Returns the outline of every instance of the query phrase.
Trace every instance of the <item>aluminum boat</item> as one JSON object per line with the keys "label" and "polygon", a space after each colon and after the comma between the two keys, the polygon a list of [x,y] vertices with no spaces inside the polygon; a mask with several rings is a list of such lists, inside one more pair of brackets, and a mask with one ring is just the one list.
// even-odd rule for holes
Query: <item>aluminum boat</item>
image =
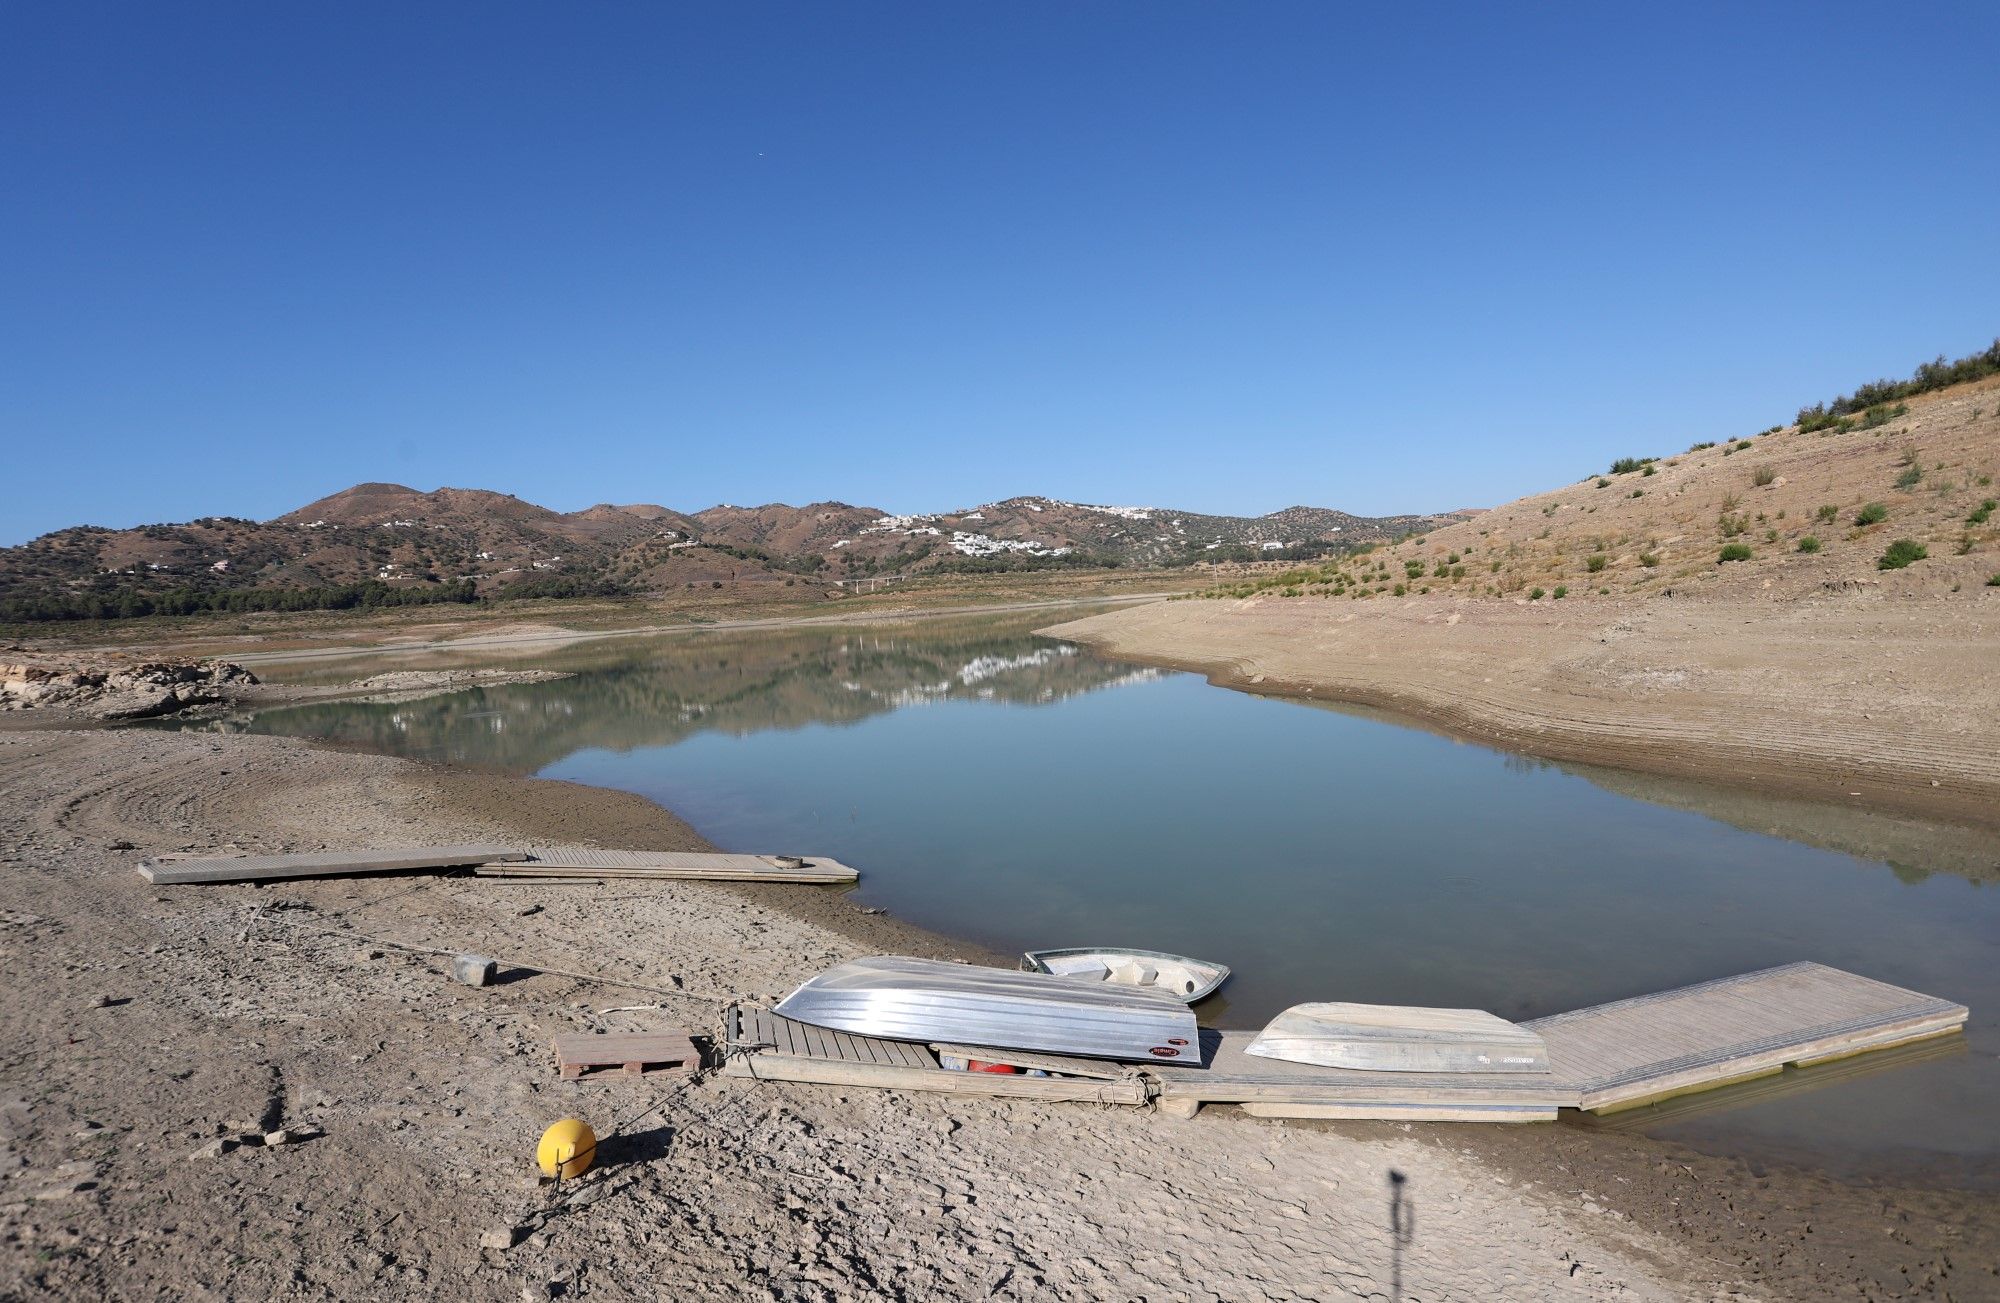
{"label": "aluminum boat", "polygon": [[1485,1011],[1337,1003],[1312,1003],[1293,1006],[1276,1017],[1244,1050],[1249,1055],[1331,1067],[1398,1072],[1548,1073],[1548,1056],[1540,1036]]}
{"label": "aluminum boat", "polygon": [[843,963],[805,982],[775,1007],[779,1015],[812,1025],[884,1039],[1030,1050],[1116,1060],[1201,1062],[1196,1022],[1184,1001],[1165,991],[1106,983],[1089,984],[1044,973],[1012,971],[900,956],[880,956]]}
{"label": "aluminum boat", "polygon": [[1213,993],[1230,974],[1228,966],[1162,952],[1134,949],[1079,947],[1025,951],[1022,962],[1026,969],[1079,980],[1165,991],[1190,1005]]}

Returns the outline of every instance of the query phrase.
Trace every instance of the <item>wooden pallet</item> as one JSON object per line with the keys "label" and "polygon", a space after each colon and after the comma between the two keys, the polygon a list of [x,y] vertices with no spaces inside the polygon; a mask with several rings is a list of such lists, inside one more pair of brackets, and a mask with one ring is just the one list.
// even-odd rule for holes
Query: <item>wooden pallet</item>
{"label": "wooden pallet", "polygon": [[242,856],[200,859],[147,859],[139,865],[140,876],[157,885],[205,884],[380,873],[403,870],[448,868],[524,860],[529,854],[524,848],[495,845],[465,845],[364,851]]}
{"label": "wooden pallet", "polygon": [[475,872],[482,877],[533,878],[556,880],[595,880],[635,878],[833,884],[855,882],[859,876],[858,871],[826,857],[809,857],[799,866],[784,865],[776,856],[686,852],[663,852],[567,847],[534,849],[527,854],[479,866]]}
{"label": "wooden pallet", "polygon": [[[1120,1074],[1120,1065],[1091,1062],[1097,1077],[1069,1079],[945,1070],[927,1046],[836,1032],[788,1019],[756,1006],[732,1006],[725,1014],[725,1075],[755,1079],[917,1090],[969,1095],[1143,1105],[1151,1095],[1147,1083],[1136,1071]],[[990,1060],[1002,1056],[998,1051],[984,1054]]]}
{"label": "wooden pallet", "polygon": [[567,1034],[554,1037],[554,1054],[561,1078],[578,1079],[587,1069],[612,1067],[629,1076],[644,1075],[648,1070],[685,1076],[700,1066],[700,1055],[686,1031],[671,1030],[661,1032],[605,1034]]}

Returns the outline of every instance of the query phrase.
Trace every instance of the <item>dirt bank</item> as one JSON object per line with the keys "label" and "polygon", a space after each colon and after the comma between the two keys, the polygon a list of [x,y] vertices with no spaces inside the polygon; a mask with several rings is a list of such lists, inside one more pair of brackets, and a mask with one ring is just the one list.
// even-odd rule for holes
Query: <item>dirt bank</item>
{"label": "dirt bank", "polygon": [[1042,630],[1123,658],[1201,671],[1225,686],[1382,707],[1429,721],[1476,740],[1553,759],[1665,774],[1983,826],[2000,828],[2000,588],[1976,598],[1897,598],[1843,593],[1793,600],[1663,598],[1523,603],[1440,596],[1361,602],[1279,597],[1166,602],[1107,613]]}
{"label": "dirt bank", "polygon": [[[0,928],[11,984],[0,1009],[0,1296],[264,1296],[659,1297],[777,1298],[1246,1297],[1623,1298],[1884,1296],[1936,1278],[1975,1298],[2000,1220],[1990,1199],[1850,1188],[1688,1154],[1638,1138],[1539,1127],[1517,1137],[1474,1128],[1258,1123],[1217,1108],[1188,1123],[1144,1113],[734,1082],[557,1081],[548,1040],[558,1030],[710,1024],[714,997],[773,997],[824,964],[878,950],[950,953],[948,942],[847,907],[830,891],[677,884],[566,886],[432,877],[156,890],[131,871],[146,852],[506,838],[684,848],[701,844],[688,827],[640,797],[565,784],[467,773],[265,737],[47,731],[0,736]],[[605,1133],[600,1168],[560,1203],[534,1182],[528,1156],[540,1128],[572,1113]],[[446,981],[440,960],[393,943],[498,956],[503,982],[477,991]],[[1416,1209],[1415,1236],[1399,1250],[1388,1228],[1391,1170]],[[311,1138],[202,1156],[212,1141],[282,1128]],[[529,973],[523,963],[598,973],[642,988]]]}

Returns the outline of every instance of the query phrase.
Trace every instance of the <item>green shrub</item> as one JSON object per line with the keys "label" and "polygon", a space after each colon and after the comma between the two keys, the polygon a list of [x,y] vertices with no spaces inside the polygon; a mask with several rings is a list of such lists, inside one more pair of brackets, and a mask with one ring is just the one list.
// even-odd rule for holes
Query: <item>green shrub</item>
{"label": "green shrub", "polygon": [[[1610,481],[1602,477],[1598,477],[1595,482],[1595,487],[1601,489],[1609,486]],[[1552,506],[1545,514],[1552,514],[1553,508]]]}
{"label": "green shrub", "polygon": [[1642,476],[1650,477],[1657,473],[1656,467],[1649,460],[1642,468]]}
{"label": "green shrub", "polygon": [[1658,567],[1662,561],[1658,553],[1651,552],[1641,553],[1638,559],[1641,566],[1649,569]]}
{"label": "green shrub", "polygon": [[1985,586],[2000,587],[2000,572],[1988,577]]}
{"label": "green shrub", "polygon": [[1401,597],[1406,595],[1407,589],[1405,584],[1399,583],[1394,586],[1393,595]]}
{"label": "green shrub", "polygon": [[1544,590],[1538,586],[1531,589],[1527,596],[1530,601],[1540,600],[1545,594]]}
{"label": "green shrub", "polygon": [[1896,488],[1906,490],[1914,487],[1922,480],[1923,472],[1921,466],[1911,465],[1900,474],[1894,483]]}
{"label": "green shrub", "polygon": [[1838,512],[1837,506],[1832,504],[1826,504],[1818,507],[1816,513],[1816,519],[1823,523],[1831,523],[1836,519]]}
{"label": "green shrub", "polygon": [[1639,498],[1644,496],[1644,491],[1640,489],[1634,489],[1629,496],[1634,499]]}
{"label": "green shrub", "polygon": [[1856,524],[1862,526],[1869,526],[1880,522],[1886,518],[1887,510],[1885,505],[1877,502],[1864,505],[1857,513],[1855,520]]}
{"label": "green shrub", "polygon": [[1810,554],[1819,552],[1821,548],[1821,542],[1817,537],[1809,535],[1800,539],[1797,548],[1798,552]]}
{"label": "green shrub", "polygon": [[1748,545],[1737,543],[1725,545],[1721,548],[1718,559],[1718,564],[1749,560],[1753,555],[1752,549]]}
{"label": "green shrub", "polygon": [[1993,499],[1985,499],[1966,519],[1966,523],[1977,525],[1986,523],[1990,518],[1997,507],[2000,507],[2000,502]]}
{"label": "green shrub", "polygon": [[1608,562],[1608,557],[1601,553],[1589,556],[1586,563],[1588,571],[1592,573],[1602,572]]}
{"label": "green shrub", "polygon": [[1877,567],[1881,570],[1901,569],[1928,556],[1927,548],[1911,539],[1898,539],[1892,543],[1877,561]]}
{"label": "green shrub", "polygon": [[1773,483],[1776,477],[1776,473],[1774,468],[1767,464],[1755,468],[1751,476],[1753,485],[1757,487],[1766,487]]}
{"label": "green shrub", "polygon": [[1694,443],[1689,447],[1688,451],[1692,452],[1704,450],[1716,446],[1714,441],[1702,441]]}
{"label": "green shrub", "polygon": [[1742,514],[1732,515],[1724,513],[1719,519],[1719,527],[1722,537],[1727,538],[1737,537],[1746,532],[1749,526],[1748,518]]}
{"label": "green shrub", "polygon": [[1553,590],[1552,599],[1559,600],[1565,598],[1568,594],[1568,588],[1564,585],[1559,585]]}
{"label": "green shrub", "polygon": [[1640,470],[1655,459],[1651,458],[1642,458],[1626,457],[1615,460],[1611,465],[1610,474],[1622,474],[1635,472]]}

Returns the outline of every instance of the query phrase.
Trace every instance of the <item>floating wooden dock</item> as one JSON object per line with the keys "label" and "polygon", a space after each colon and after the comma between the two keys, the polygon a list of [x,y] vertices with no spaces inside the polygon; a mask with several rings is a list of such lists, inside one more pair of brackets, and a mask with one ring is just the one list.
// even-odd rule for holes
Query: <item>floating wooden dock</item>
{"label": "floating wooden dock", "polygon": [[[737,1005],[725,1011],[725,1074],[745,1078],[1050,1100],[1142,1105],[1150,1098],[1149,1086],[1137,1070],[1118,1064],[1089,1061],[1090,1076],[1052,1077],[968,1072],[941,1068],[936,1054],[929,1046],[838,1032],[791,1020],[759,1007]],[[1003,1051],[977,1051],[987,1060],[1015,1062],[1017,1057]],[[1037,1061],[1060,1056],[1035,1055]]]}
{"label": "floating wooden dock", "polygon": [[1840,1057],[1961,1031],[1969,1013],[1965,1006],[1815,963],[1801,962],[1547,1017],[1522,1025],[1542,1036],[1549,1052],[1552,1074],[1577,1093],[1577,1106],[1595,1112],[1630,1107],[1780,1072],[1785,1066],[1809,1066]]}
{"label": "floating wooden dock", "polygon": [[537,878],[557,880],[658,879],[834,884],[857,882],[859,873],[854,869],[826,857],[789,857],[743,854],[644,851],[566,847],[532,849],[524,855],[504,858],[479,866],[475,872],[482,877]]}
{"label": "floating wooden dock", "polygon": [[453,868],[525,859],[529,853],[523,848],[497,845],[463,845],[365,851],[243,856],[185,860],[147,859],[139,865],[140,876],[157,885],[205,884],[367,874],[417,869]]}
{"label": "floating wooden dock", "polygon": [[[727,1014],[728,1072],[763,1079],[1161,1106],[1185,1117],[1207,1103],[1234,1103],[1253,1115],[1276,1117],[1509,1122],[1552,1120],[1561,1108],[1611,1112],[1845,1057],[1955,1034],[1967,1021],[1966,1007],[1818,964],[1797,963],[1557,1015],[1522,1025],[1543,1037],[1552,1065],[1548,1074],[1376,1072],[1291,1063],[1244,1054],[1257,1032],[1202,1030],[1202,1065],[1127,1065],[959,1046],[926,1046],[825,1031],[749,1006],[735,1006]],[[959,1072],[939,1068],[935,1051],[1066,1074],[1048,1078]]]}

